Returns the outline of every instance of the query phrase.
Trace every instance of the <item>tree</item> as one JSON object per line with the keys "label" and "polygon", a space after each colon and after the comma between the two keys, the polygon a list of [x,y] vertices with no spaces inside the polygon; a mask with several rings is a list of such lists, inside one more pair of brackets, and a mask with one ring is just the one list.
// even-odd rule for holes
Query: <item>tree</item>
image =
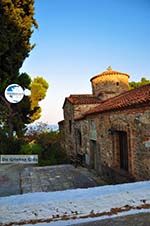
{"label": "tree", "polygon": [[30,52],[34,46],[30,42],[30,38],[33,32],[33,25],[37,28],[37,24],[34,18],[34,0],[1,0],[0,3],[0,60],[0,78],[1,82],[0,91],[3,91],[10,82],[15,82],[19,75],[19,71],[26,57],[28,57]]}
{"label": "tree", "polygon": [[[30,123],[39,118],[41,110],[39,106],[39,101],[45,97],[48,86],[47,82],[42,78],[37,78],[32,81],[29,75],[25,73],[19,73],[19,69],[20,69],[24,61],[29,55],[34,46],[30,43],[30,39],[34,29],[38,27],[35,19],[34,18],[34,0],[0,0],[0,110],[1,108],[0,116],[0,120],[1,132],[6,136],[12,140],[14,132],[20,137],[24,133],[25,125]],[[20,103],[16,104],[12,104],[6,101],[4,94],[5,89],[8,85],[14,83],[20,84],[23,88],[31,89],[32,93],[32,97],[25,97]],[[33,87],[36,86],[41,95],[35,100],[36,95]],[[42,84],[36,81],[41,80]]]}
{"label": "tree", "polygon": [[34,78],[34,79],[31,84],[31,113],[33,113],[30,117],[30,118],[32,122],[40,118],[41,109],[39,105],[39,101],[40,101],[45,98],[46,94],[46,92],[49,86],[45,79],[41,77],[38,77]]}
{"label": "tree", "polygon": [[[39,102],[46,96],[46,92],[48,88],[48,84],[45,79],[41,77],[37,77],[32,81],[29,76],[25,73],[22,73],[20,80],[20,81],[18,81],[18,84],[24,84],[23,88],[24,87],[31,89],[31,95],[30,97],[24,96],[23,100],[20,103],[16,104],[11,104],[9,103],[3,98],[4,103],[6,103],[7,109],[4,105],[5,114],[1,116],[1,121],[3,125],[3,130],[7,132],[10,138],[13,134],[14,130],[16,134],[19,138],[20,137],[25,133],[26,125],[31,123],[40,118],[41,114],[41,107],[39,106]],[[23,80],[22,82],[21,79]]]}
{"label": "tree", "polygon": [[59,131],[55,131],[50,128],[48,124],[40,122],[38,122],[32,126],[30,125],[28,130],[24,137],[25,140],[27,144],[23,145],[20,151],[21,154],[27,154],[31,153],[38,154],[39,158],[39,165],[49,165],[62,164],[69,163],[65,152],[61,147],[61,135]]}
{"label": "tree", "polygon": [[19,127],[29,120],[28,114],[27,113],[30,108],[30,102],[29,98],[24,98],[24,101],[18,104],[14,105],[6,101],[4,95],[4,91],[7,86],[12,83],[16,83],[20,84],[23,88],[28,88],[31,82],[30,77],[24,73],[19,75],[19,71],[26,57],[28,57],[30,52],[34,46],[30,42],[30,38],[33,32],[33,25],[37,28],[37,24],[34,18],[34,0],[1,0],[0,3],[0,106],[1,110],[0,119],[1,125],[3,125],[3,130],[6,131],[9,137],[13,137],[13,130],[16,130],[18,128],[13,128],[14,126]]}
{"label": "tree", "polygon": [[139,87],[143,85],[150,84],[150,80],[149,80],[144,77],[142,77],[140,81],[137,82],[133,81],[129,82],[130,89],[134,89]]}
{"label": "tree", "polygon": [[29,125],[25,135],[29,138],[30,137],[34,139],[34,136],[36,136],[36,138],[39,134],[44,133],[50,132],[54,130],[46,123],[42,122],[37,122],[33,124],[31,124]]}

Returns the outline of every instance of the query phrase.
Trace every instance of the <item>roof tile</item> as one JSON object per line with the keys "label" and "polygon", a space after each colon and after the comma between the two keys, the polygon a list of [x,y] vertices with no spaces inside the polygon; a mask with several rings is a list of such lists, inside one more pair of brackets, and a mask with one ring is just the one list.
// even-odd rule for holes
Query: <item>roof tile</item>
{"label": "roof tile", "polygon": [[91,81],[96,78],[102,76],[110,75],[111,76],[113,74],[117,74],[129,77],[130,76],[126,73],[124,73],[112,70],[107,70],[101,73],[96,75],[89,80]]}
{"label": "roof tile", "polygon": [[78,95],[71,95],[66,99],[74,105],[87,104],[94,104],[102,102],[97,98],[95,97],[91,94],[80,94]]}
{"label": "roof tile", "polygon": [[85,116],[88,115],[97,113],[101,113],[103,112],[115,110],[122,109],[133,106],[138,105],[144,103],[149,103],[150,105],[150,84],[139,87],[139,88],[131,90],[130,90],[117,96],[106,100],[102,102],[97,106],[88,111],[84,114]]}

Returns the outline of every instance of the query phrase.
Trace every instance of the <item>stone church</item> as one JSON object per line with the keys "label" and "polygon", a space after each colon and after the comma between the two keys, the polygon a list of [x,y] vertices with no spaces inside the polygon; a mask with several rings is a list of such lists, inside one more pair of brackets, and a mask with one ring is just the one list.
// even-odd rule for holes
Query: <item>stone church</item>
{"label": "stone church", "polygon": [[150,179],[150,85],[145,85],[133,90],[129,90],[129,75],[125,73],[112,70],[109,66],[107,70],[91,78],[92,94],[87,94],[71,95],[65,98],[63,107],[64,115],[64,120],[58,123],[62,137],[62,145],[70,159],[80,159],[81,163],[87,167],[93,169],[101,176],[112,183],[116,183],[141,180],[146,180]]}

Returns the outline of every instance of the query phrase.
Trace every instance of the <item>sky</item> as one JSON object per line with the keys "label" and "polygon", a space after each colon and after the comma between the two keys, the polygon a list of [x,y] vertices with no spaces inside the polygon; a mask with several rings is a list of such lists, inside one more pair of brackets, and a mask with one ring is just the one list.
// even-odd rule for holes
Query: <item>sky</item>
{"label": "sky", "polygon": [[25,61],[20,71],[28,73],[33,78],[37,76],[43,76],[49,84],[49,88],[45,99],[41,101],[42,115],[39,121],[51,124],[56,124],[63,119],[63,112],[62,108],[65,98],[71,94],[77,94],[92,93],[90,78],[106,70],[107,67],[111,65],[112,69],[130,74],[130,81],[137,81],[144,76],[150,80],[150,67],[149,63],[150,55],[150,1],[148,0],[70,0],[35,0],[35,17],[40,27],[32,34],[31,42],[36,44],[35,48],[31,51],[30,55]]}

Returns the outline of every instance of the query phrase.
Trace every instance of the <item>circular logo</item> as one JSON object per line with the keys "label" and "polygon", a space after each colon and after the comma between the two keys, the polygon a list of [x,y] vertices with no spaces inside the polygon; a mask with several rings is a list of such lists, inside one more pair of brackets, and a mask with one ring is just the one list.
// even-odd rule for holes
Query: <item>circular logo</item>
{"label": "circular logo", "polygon": [[11,103],[18,103],[23,99],[24,95],[24,91],[22,87],[20,85],[16,84],[12,84],[8,86],[5,90],[5,97],[7,100],[8,101]]}

